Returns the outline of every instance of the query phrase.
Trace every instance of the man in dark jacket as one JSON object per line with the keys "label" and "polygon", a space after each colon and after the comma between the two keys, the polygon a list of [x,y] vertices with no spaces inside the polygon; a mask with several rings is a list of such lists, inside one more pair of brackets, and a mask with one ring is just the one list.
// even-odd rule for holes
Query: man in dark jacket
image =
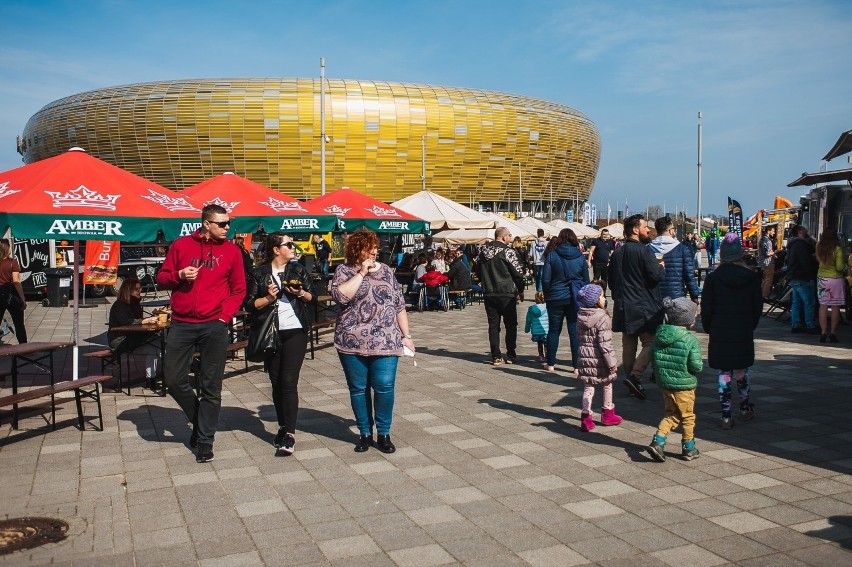
{"label": "man in dark jacket", "polygon": [[656,220],[654,225],[658,235],[649,245],[657,258],[662,257],[666,273],[665,278],[660,284],[660,294],[663,298],[668,297],[674,300],[688,295],[692,301],[697,302],[699,291],[695,275],[693,257],[688,247],[680,243],[674,236],[675,232],[674,226],[670,217],[666,216]]}
{"label": "man in dark jacket", "polygon": [[[796,333],[807,332],[813,334],[819,334],[820,330],[816,323],[815,312],[815,283],[817,275],[818,264],[815,258],[815,246],[804,226],[799,225],[793,228],[787,247],[786,261],[787,275],[792,291],[792,303],[790,308],[792,332]],[[804,312],[804,320],[801,319]]]}
{"label": "man in dark jacket", "polygon": [[488,331],[492,364],[497,365],[503,364],[504,360],[499,347],[501,318],[505,326],[506,363],[513,364],[516,357],[517,329],[518,324],[516,299],[523,301],[524,280],[522,267],[515,251],[509,244],[513,240],[508,228],[500,227],[495,230],[495,240],[483,245],[477,258],[475,268],[483,290],[484,303],[488,322]]}
{"label": "man in dark jacket", "polygon": [[614,251],[614,246],[615,242],[609,233],[608,229],[604,228],[600,230],[600,237],[592,240],[589,251],[588,262],[593,274],[593,279],[599,282],[605,294],[606,294],[608,282],[608,267],[611,255]]}
{"label": "man in dark jacket", "polygon": [[[633,215],[624,221],[625,243],[615,251],[610,262],[609,279],[614,301],[613,316],[613,331],[623,333],[622,344],[623,363],[626,376],[625,383],[632,394],[643,401],[646,397],[641,381],[641,376],[649,363],[650,347],[654,339],[656,329],[663,321],[663,309],[659,286],[665,275],[665,266],[655,258],[654,254],[646,244],[651,242],[649,229],[643,215]],[[642,348],[637,357],[638,344],[641,340]]]}

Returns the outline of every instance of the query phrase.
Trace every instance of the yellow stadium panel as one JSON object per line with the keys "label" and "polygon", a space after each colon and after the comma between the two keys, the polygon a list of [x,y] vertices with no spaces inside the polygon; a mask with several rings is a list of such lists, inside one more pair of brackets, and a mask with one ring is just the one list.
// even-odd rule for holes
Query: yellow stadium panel
{"label": "yellow stadium panel", "polygon": [[[388,202],[422,189],[423,141],[425,135],[426,188],[460,201],[500,201],[517,195],[520,164],[525,199],[549,200],[551,184],[555,199],[586,199],[591,191],[600,159],[600,139],[594,123],[581,112],[560,104],[521,96],[474,89],[419,84],[326,79],[326,187],[330,189],[346,185]],[[276,79],[263,78],[153,82],[100,89],[73,95],[50,103],[29,119],[22,133],[24,162],[28,163],[57,155],[76,145],[105,160],[174,189],[181,189],[228,170],[295,196],[318,196],[321,183],[320,85],[318,78]]]}

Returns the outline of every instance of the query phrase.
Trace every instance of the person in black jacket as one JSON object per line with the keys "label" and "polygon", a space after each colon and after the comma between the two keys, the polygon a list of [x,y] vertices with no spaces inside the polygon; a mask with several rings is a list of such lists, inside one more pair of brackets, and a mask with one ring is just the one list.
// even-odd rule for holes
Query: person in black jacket
{"label": "person in black jacket", "polygon": [[458,251],[451,251],[448,256],[450,262],[448,271],[446,275],[449,279],[449,291],[467,291],[471,289],[471,275],[469,269],[462,259],[463,254]]}
{"label": "person in black jacket", "polygon": [[820,330],[817,324],[816,315],[816,281],[818,266],[815,256],[815,243],[811,240],[805,227],[800,225],[791,229],[791,237],[788,241],[786,259],[787,276],[792,290],[792,301],[790,310],[791,318],[791,329],[793,333],[807,332],[811,334],[819,334]]}
{"label": "person in black jacket", "polygon": [[[609,279],[614,301],[613,314],[613,331],[623,333],[622,343],[623,364],[626,377],[624,382],[631,394],[643,401],[646,396],[640,378],[650,362],[650,349],[657,328],[663,321],[664,312],[659,287],[660,282],[665,278],[665,267],[662,261],[658,262],[653,253],[647,245],[651,241],[649,228],[643,216],[638,214],[628,217],[624,222],[625,243],[612,254],[609,271]],[[642,347],[637,356],[639,341]]]}
{"label": "person in black jacket", "polygon": [[720,265],[707,277],[703,289],[701,305],[701,320],[703,329],[709,336],[708,365],[712,368],[719,370],[719,397],[722,408],[721,428],[730,429],[734,424],[731,409],[731,382],[735,381],[740,400],[740,420],[747,421],[754,417],[753,406],[750,401],[749,367],[753,366],[755,357],[753,332],[760,320],[763,306],[760,275],[747,267],[743,261],[743,251],[740,239],[735,233],[728,233],[720,246]]}
{"label": "person in black jacket", "polygon": [[142,287],[139,279],[133,278],[125,278],[122,283],[116,300],[110,308],[108,324],[109,328],[107,335],[108,343],[112,350],[122,354],[129,353],[145,356],[146,379],[146,387],[153,390],[160,354],[160,349],[150,342],[152,333],[141,332],[121,333],[111,331],[115,327],[137,324],[156,324],[159,319],[155,316],[144,318],[141,303],[141,293]]}
{"label": "person in black jacket", "polygon": [[276,302],[280,345],[276,352],[264,361],[272,384],[272,396],[279,427],[273,443],[277,454],[290,455],[295,451],[295,432],[298,408],[298,384],[300,372],[306,353],[311,320],[308,305],[316,303],[312,279],[303,265],[295,261],[295,247],[292,237],[279,231],[268,235],[265,248],[266,254],[265,262],[254,269],[247,282],[245,309],[253,314],[253,326],[259,320],[266,308]]}
{"label": "person in black jacket", "polygon": [[517,300],[523,301],[523,293],[524,285],[523,270],[514,248],[508,245],[513,239],[507,227],[498,227],[495,231],[495,240],[482,245],[475,267],[483,290],[485,309],[488,321],[488,332],[492,365],[502,365],[504,360],[500,347],[500,326],[501,318],[505,326],[506,363],[514,364],[516,357],[517,329],[518,324],[517,309]]}

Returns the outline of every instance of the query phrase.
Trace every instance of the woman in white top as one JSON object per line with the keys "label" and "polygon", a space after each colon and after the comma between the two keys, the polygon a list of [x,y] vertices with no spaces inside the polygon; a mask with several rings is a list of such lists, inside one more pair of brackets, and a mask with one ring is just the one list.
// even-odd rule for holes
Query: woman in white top
{"label": "woman in white top", "polygon": [[272,385],[272,397],[278,421],[279,429],[274,441],[277,454],[290,455],[295,451],[295,432],[298,407],[298,384],[300,371],[306,354],[310,324],[308,304],[316,301],[311,278],[303,265],[295,261],[295,247],[292,237],[280,232],[268,234],[265,249],[266,257],[264,263],[253,270],[247,281],[245,308],[254,315],[253,319],[260,320],[272,303],[276,305],[280,344],[276,352],[265,360],[265,366],[269,374]]}

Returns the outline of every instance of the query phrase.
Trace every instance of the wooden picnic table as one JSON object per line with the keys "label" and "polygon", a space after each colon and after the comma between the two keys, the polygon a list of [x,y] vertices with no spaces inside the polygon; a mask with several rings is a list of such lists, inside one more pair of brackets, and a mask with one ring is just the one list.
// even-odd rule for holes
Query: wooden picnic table
{"label": "wooden picnic table", "polygon": [[[71,347],[75,344],[69,341],[59,341],[57,342],[34,342],[12,345],[0,345],[0,358],[11,358],[12,395],[16,395],[18,391],[18,368],[21,361],[32,365],[49,373],[51,388],[55,382],[54,362],[53,353],[60,349]],[[12,429],[18,429],[18,403],[12,405]],[[52,416],[52,422],[55,429],[55,400],[51,394]],[[41,362],[46,359],[50,360],[46,368]]]}

